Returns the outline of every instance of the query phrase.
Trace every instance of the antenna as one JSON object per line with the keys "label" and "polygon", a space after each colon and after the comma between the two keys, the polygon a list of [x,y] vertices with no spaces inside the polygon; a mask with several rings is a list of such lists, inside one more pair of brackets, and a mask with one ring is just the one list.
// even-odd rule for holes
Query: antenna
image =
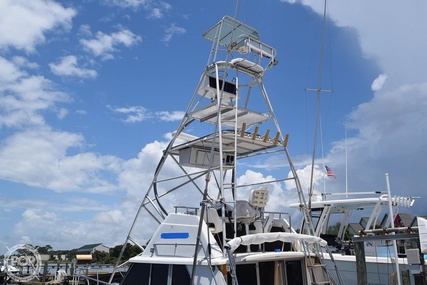
{"label": "antenna", "polygon": [[345,168],[346,186],[346,198],[348,198],[348,153],[347,136],[347,124],[345,127]]}

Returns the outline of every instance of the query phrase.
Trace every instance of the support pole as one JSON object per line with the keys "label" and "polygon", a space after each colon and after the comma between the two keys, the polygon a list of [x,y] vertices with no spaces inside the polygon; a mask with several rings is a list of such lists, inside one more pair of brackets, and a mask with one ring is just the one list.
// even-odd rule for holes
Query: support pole
{"label": "support pole", "polygon": [[[388,173],[385,173],[387,190],[388,198],[389,209],[390,221],[390,228],[394,230],[394,219],[395,217],[393,213],[392,204],[391,190],[390,189],[389,177]],[[397,284],[400,285],[402,284],[401,281],[399,265],[397,248],[397,244],[395,239],[393,239],[394,257],[395,267],[397,278]],[[391,231],[391,235],[395,234]]]}

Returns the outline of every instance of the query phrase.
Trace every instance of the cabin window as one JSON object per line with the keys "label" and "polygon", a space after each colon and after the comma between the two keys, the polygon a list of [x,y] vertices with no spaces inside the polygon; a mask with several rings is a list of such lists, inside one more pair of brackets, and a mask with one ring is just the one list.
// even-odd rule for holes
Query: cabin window
{"label": "cabin window", "polygon": [[287,261],[286,264],[287,279],[287,285],[294,285],[305,284],[302,268],[301,261],[297,260],[293,261]]}
{"label": "cabin window", "polygon": [[191,279],[189,274],[185,265],[173,265],[172,278],[172,285],[185,284],[190,284]]}
{"label": "cabin window", "polygon": [[[288,285],[298,285],[305,284],[301,262],[300,260],[295,260],[293,261],[278,261],[260,262],[256,264],[243,264],[237,265],[236,273],[239,284],[252,285],[260,285],[261,283],[264,285],[275,285],[279,284]],[[233,284],[230,274],[228,277],[228,284]]]}
{"label": "cabin window", "polygon": [[[121,285],[168,285],[168,280],[172,280],[172,285],[174,285],[183,282],[186,284],[190,284],[190,277],[185,265],[152,264],[141,264],[135,263],[129,268],[127,273]],[[168,278],[171,273],[172,278]]]}
{"label": "cabin window", "polygon": [[151,279],[151,283],[148,284],[152,285],[166,285],[167,283],[168,275],[168,271],[169,265],[167,264],[152,264],[151,267],[151,273],[150,275]]}
{"label": "cabin window", "polygon": [[[262,280],[263,284],[270,285],[279,284],[283,284],[282,279],[283,281],[283,273],[282,266],[283,262],[281,261],[273,261],[269,262],[260,262],[259,265],[259,270],[260,280]],[[274,280],[276,279],[278,280],[275,284]]]}
{"label": "cabin window", "polygon": [[[257,275],[256,264],[241,264],[236,267],[236,273],[239,284],[252,285],[257,285]],[[231,285],[233,283],[227,282]]]}

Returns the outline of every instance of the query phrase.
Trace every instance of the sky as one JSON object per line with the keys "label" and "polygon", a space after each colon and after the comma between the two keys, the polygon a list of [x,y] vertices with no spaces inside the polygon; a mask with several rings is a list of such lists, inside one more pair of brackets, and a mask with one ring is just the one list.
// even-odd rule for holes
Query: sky
{"label": "sky", "polygon": [[[179,123],[206,64],[211,45],[201,35],[227,14],[259,30],[262,41],[277,49],[279,63],[265,78],[265,84],[280,124],[290,136],[288,147],[303,185],[307,185],[310,174],[316,94],[305,89],[318,87],[322,28],[323,1],[259,0],[240,0],[236,14],[236,1],[224,0],[213,1],[100,0],[64,1],[42,0],[1,0],[0,5],[0,170],[0,254],[7,252],[7,248],[22,243],[42,246],[51,245],[55,250],[77,248],[85,244],[100,243],[111,247],[124,242],[137,209],[151,181],[158,159]],[[427,36],[425,32],[427,4],[424,0],[413,0],[409,2],[328,0],[321,83],[321,88],[332,92],[322,92],[320,108],[320,137],[316,152],[315,187],[321,190],[323,183],[322,165],[326,163],[338,177],[326,181],[329,192],[386,191],[385,173],[389,174],[392,195],[419,197],[410,211],[415,215],[426,215],[425,177],[427,134]],[[267,177],[274,161],[266,161],[254,177]],[[292,199],[281,202],[273,196],[270,210],[283,209]]]}

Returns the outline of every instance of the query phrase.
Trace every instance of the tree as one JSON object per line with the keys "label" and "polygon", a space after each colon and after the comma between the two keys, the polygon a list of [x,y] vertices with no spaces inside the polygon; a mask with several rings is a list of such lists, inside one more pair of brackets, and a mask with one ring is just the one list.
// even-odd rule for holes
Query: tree
{"label": "tree", "polygon": [[[127,243],[125,249],[123,253],[122,260],[127,260],[134,256],[135,256],[142,252],[141,248],[139,246],[130,244],[131,243]],[[113,260],[117,260],[121,251],[123,246],[122,245],[118,245],[110,249],[110,255],[115,259]]]}

